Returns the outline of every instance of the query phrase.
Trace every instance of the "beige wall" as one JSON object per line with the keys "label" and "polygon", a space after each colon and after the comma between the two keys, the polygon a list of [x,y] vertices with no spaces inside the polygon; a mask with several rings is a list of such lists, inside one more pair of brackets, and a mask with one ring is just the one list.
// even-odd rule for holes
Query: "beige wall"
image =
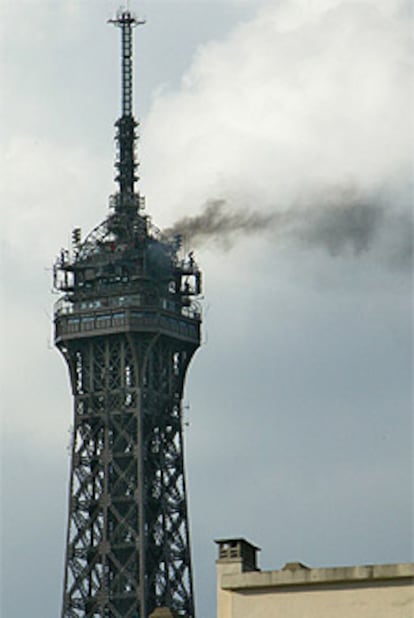
{"label": "beige wall", "polygon": [[219,614],[219,618],[339,618],[414,618],[413,590],[406,587],[393,588],[385,587],[365,587],[356,589],[306,590],[289,591],[275,593],[254,591],[246,594],[233,593],[232,613],[226,615]]}
{"label": "beige wall", "polygon": [[300,569],[296,571],[287,570],[267,572],[242,572],[242,561],[222,561],[217,562],[218,588],[218,601],[217,618],[414,618],[414,565],[386,565],[382,566],[329,569]]}

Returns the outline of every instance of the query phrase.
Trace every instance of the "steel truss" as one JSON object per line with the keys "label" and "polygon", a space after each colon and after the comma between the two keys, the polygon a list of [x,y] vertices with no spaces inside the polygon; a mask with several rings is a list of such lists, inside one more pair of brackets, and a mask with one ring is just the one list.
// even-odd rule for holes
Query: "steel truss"
{"label": "steel truss", "polygon": [[133,618],[145,616],[157,606],[166,606],[189,618],[194,616],[189,536],[183,458],[181,401],[184,377],[192,352],[190,347],[171,338],[156,335],[123,335],[91,338],[70,343],[65,353],[69,365],[75,402],[75,422],[73,439],[64,601],[62,618],[94,617]]}

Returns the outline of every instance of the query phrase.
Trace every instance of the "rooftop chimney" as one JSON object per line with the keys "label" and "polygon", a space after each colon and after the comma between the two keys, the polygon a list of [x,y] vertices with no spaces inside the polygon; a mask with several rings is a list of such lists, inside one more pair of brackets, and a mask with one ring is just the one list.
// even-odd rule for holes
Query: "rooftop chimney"
{"label": "rooftop chimney", "polygon": [[239,563],[241,567],[241,572],[255,571],[259,569],[257,565],[257,553],[261,549],[242,538],[237,538],[235,539],[224,539],[216,540],[218,547],[218,558],[217,562],[221,564],[228,563]]}

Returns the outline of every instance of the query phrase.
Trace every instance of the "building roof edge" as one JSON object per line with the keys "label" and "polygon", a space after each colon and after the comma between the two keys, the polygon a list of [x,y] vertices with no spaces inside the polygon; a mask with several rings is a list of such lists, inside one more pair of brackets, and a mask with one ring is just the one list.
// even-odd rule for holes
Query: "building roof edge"
{"label": "building roof edge", "polygon": [[379,583],[389,580],[398,580],[402,583],[414,583],[414,563],[396,563],[394,564],[370,565],[324,568],[299,568],[292,570],[257,571],[234,574],[223,575],[221,582],[221,588],[227,590],[241,590],[261,588],[329,585],[342,584],[356,585],[361,584]]}

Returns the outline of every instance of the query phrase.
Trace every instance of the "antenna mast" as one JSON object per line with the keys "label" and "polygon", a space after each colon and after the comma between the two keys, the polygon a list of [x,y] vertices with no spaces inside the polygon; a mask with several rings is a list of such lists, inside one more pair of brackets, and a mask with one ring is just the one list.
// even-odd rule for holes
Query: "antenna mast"
{"label": "antenna mast", "polygon": [[119,184],[119,192],[120,198],[117,202],[117,207],[121,208],[134,203],[130,198],[134,195],[134,184],[138,179],[135,173],[138,165],[135,159],[135,151],[136,129],[138,123],[133,116],[132,109],[132,28],[145,23],[145,20],[135,18],[130,11],[121,9],[115,18],[108,21],[121,29],[122,73],[122,114],[115,124],[117,128],[116,138],[118,146],[118,154],[115,166],[117,170],[116,180]]}

